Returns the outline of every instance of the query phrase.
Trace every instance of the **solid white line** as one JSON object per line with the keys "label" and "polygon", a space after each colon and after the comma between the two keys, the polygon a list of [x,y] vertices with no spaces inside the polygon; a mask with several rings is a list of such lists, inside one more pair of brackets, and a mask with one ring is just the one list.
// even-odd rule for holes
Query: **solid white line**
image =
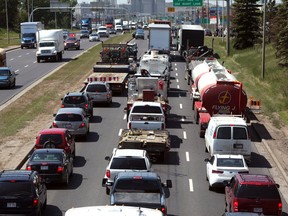
{"label": "solid white line", "polygon": [[122,129],[119,129],[118,137],[119,136],[122,134]]}
{"label": "solid white line", "polygon": [[191,179],[189,179],[189,184],[190,192],[193,192],[194,190],[193,184],[193,180]]}
{"label": "solid white line", "polygon": [[177,76],[178,76],[178,73],[174,74]]}
{"label": "solid white line", "polygon": [[123,120],[126,120],[127,116],[127,114],[124,114]]}
{"label": "solid white line", "polygon": [[180,107],[181,110],[183,108],[182,105],[182,104],[179,105]]}
{"label": "solid white line", "polygon": [[178,84],[177,86],[178,90],[180,87]]}
{"label": "solid white line", "polygon": [[187,139],[187,136],[186,131],[183,131],[183,138],[186,139]]}
{"label": "solid white line", "polygon": [[26,65],[23,67],[28,67],[30,65]]}
{"label": "solid white line", "polygon": [[190,160],[189,156],[189,152],[186,152],[186,161],[189,162]]}

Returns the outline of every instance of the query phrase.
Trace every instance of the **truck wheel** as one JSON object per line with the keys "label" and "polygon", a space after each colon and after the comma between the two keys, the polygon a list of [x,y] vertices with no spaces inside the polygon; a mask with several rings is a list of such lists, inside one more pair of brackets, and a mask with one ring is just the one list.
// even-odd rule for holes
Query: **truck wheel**
{"label": "truck wheel", "polygon": [[40,59],[41,58],[37,57],[37,63],[40,63]]}
{"label": "truck wheel", "polygon": [[21,46],[21,49],[23,49],[23,46]]}

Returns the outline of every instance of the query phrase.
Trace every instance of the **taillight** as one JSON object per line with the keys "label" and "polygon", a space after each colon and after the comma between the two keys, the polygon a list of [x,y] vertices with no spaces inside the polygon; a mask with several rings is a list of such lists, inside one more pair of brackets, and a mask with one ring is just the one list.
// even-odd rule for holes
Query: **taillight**
{"label": "taillight", "polygon": [[53,128],[57,128],[58,127],[56,123],[54,121],[52,125]]}
{"label": "taillight", "polygon": [[38,205],[39,201],[38,198],[34,198],[33,201],[33,207],[39,206]]}
{"label": "taillight", "polygon": [[166,210],[165,206],[161,206],[161,213],[162,211],[165,215],[166,214]]}
{"label": "taillight", "polygon": [[107,178],[110,178],[111,176],[110,170],[106,170],[106,174]]}
{"label": "taillight", "polygon": [[26,170],[32,170],[32,168],[29,164],[26,168]]}
{"label": "taillight", "polygon": [[107,98],[110,98],[111,96],[111,94],[109,93],[107,93]]}
{"label": "taillight", "polygon": [[239,204],[237,199],[236,198],[233,202],[233,212],[238,212],[238,204]]}
{"label": "taillight", "polygon": [[216,129],[213,134],[213,139],[216,139],[216,134],[217,136]]}
{"label": "taillight", "polygon": [[78,127],[81,128],[85,127],[85,123],[80,123],[82,124]]}
{"label": "taillight", "polygon": [[63,172],[64,168],[62,166],[58,166],[57,171],[57,173],[59,173]]}
{"label": "taillight", "polygon": [[278,204],[278,211],[280,211],[280,214],[278,215],[281,215],[282,209],[282,203],[280,201]]}
{"label": "taillight", "polygon": [[88,108],[88,104],[85,104],[85,108]]}
{"label": "taillight", "polygon": [[61,107],[62,108],[66,107],[62,104]]}
{"label": "taillight", "polygon": [[213,170],[212,169],[212,173],[219,174],[223,174],[224,172],[223,171]]}

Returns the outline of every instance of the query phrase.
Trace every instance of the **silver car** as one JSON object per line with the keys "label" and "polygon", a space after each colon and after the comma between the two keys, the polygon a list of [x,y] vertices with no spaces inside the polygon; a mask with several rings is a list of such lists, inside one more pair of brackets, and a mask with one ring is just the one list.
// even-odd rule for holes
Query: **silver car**
{"label": "silver car", "polygon": [[88,94],[93,103],[105,103],[109,106],[112,102],[112,92],[108,83],[106,82],[99,82],[95,81],[97,82],[92,82],[88,83],[84,91],[85,92]]}
{"label": "silver car", "polygon": [[89,117],[82,108],[60,108],[57,113],[53,115],[55,118],[52,124],[53,129],[54,128],[64,128],[68,129],[71,133],[72,134],[86,137],[89,132]]}
{"label": "silver car", "polygon": [[100,41],[100,37],[98,33],[93,33],[89,35],[89,42],[96,41]]}

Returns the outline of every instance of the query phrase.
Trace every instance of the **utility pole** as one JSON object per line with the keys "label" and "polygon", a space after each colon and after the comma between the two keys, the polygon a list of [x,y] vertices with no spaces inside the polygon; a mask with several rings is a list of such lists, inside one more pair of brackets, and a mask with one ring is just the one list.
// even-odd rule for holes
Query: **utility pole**
{"label": "utility pole", "polygon": [[266,29],[266,6],[267,0],[264,0],[264,5],[263,20],[263,33],[262,38],[263,36],[262,41],[262,79],[264,79],[265,69],[265,45],[266,47],[265,37],[266,33],[265,35]]}
{"label": "utility pole", "polygon": [[8,17],[8,13],[7,0],[5,0],[5,5],[6,17],[6,21],[7,35],[7,43],[8,45],[10,41],[9,40],[9,26]]}
{"label": "utility pole", "polygon": [[227,39],[226,44],[226,55],[229,56],[230,54],[230,0],[227,0],[227,34],[226,32],[227,36],[226,34]]}

